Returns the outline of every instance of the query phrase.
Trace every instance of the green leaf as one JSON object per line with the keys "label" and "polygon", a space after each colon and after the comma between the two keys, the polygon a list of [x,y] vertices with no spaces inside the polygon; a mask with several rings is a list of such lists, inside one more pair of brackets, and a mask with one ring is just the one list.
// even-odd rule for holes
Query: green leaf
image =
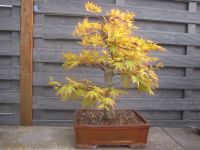
{"label": "green leaf", "polygon": [[109,96],[114,98],[115,97],[119,95],[120,93],[120,91],[116,89],[112,88],[111,89],[109,95]]}
{"label": "green leaf", "polygon": [[135,67],[135,63],[134,62],[130,60],[127,60],[123,62],[124,65],[127,70],[133,71],[134,67]]}
{"label": "green leaf", "polygon": [[94,91],[90,91],[85,95],[85,99],[98,99],[100,97],[98,93]]}
{"label": "green leaf", "polygon": [[151,87],[147,87],[147,91],[150,95],[154,95],[154,93]]}
{"label": "green leaf", "polygon": [[108,97],[104,98],[103,97],[102,101],[104,104],[108,106],[109,105],[113,107],[115,103],[113,99],[111,98],[106,98]]}
{"label": "green leaf", "polygon": [[122,63],[118,62],[117,62],[113,64],[115,70],[123,71],[124,69],[124,65]]}
{"label": "green leaf", "polygon": [[116,52],[118,48],[119,47],[113,46],[111,47],[109,47],[111,53],[116,53]]}
{"label": "green leaf", "polygon": [[140,81],[138,77],[136,76],[131,76],[131,80],[132,82],[137,84],[137,88],[140,84],[140,82],[138,81]]}
{"label": "green leaf", "polygon": [[68,61],[70,62],[65,62],[63,65],[64,68],[71,69],[75,67],[77,67],[77,66],[79,63],[79,61]]}
{"label": "green leaf", "polygon": [[96,86],[94,86],[94,91],[100,94],[103,94],[104,92],[105,91],[101,88]]}
{"label": "green leaf", "polygon": [[55,81],[54,80],[50,75],[48,85],[53,86],[60,86],[63,85],[59,82]]}
{"label": "green leaf", "polygon": [[62,87],[57,91],[58,96],[59,94],[63,99],[67,99],[65,98],[72,96],[75,91],[75,88],[71,85],[66,85]]}
{"label": "green leaf", "polygon": [[105,104],[101,103],[103,104],[98,105],[97,108],[100,109],[104,109],[105,108]]}

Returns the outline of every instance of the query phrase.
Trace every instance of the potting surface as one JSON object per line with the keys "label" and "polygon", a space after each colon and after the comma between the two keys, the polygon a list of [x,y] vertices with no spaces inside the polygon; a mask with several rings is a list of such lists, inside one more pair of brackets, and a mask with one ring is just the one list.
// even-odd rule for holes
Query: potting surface
{"label": "potting surface", "polygon": [[[74,144],[74,133],[72,128],[68,127],[50,127],[42,126],[24,127],[4,126],[0,126],[0,150],[58,150],[71,150],[75,149]],[[148,142],[146,146],[147,147],[141,150],[200,150],[200,135],[197,130],[186,128],[165,128],[151,127],[149,133]],[[114,149],[129,149],[128,147],[122,146],[114,147],[106,146],[103,146],[96,148],[101,150]]]}

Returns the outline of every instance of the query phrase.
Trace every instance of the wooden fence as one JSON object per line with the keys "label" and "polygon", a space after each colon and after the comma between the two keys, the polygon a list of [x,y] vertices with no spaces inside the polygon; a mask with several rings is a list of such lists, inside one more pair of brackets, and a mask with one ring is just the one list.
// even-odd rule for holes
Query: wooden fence
{"label": "wooden fence", "polygon": [[[133,86],[130,90],[133,95],[119,98],[117,106],[120,108],[134,108],[138,110],[155,126],[180,126],[200,124],[200,0],[181,1],[171,0],[167,1],[163,0],[93,0],[98,3],[106,10],[116,7],[122,10],[129,10],[136,13],[136,25],[140,28],[134,33],[140,36],[150,39],[157,42],[166,48],[168,52],[164,54],[157,54],[165,64],[165,68],[158,71],[160,78],[160,86],[154,97],[143,94],[139,95]],[[79,51],[81,48],[76,41],[80,40],[71,35],[75,25],[79,21],[86,15],[91,15],[84,11],[84,2],[87,0],[35,0],[34,37],[34,43],[32,52],[28,52],[29,58],[33,52],[33,76],[32,80],[33,86],[29,90],[29,97],[31,93],[32,99],[22,99],[26,96],[21,95],[21,102],[26,103],[22,108],[29,105],[28,110],[23,110],[21,114],[29,111],[28,116],[22,116],[30,119],[31,114],[34,125],[68,125],[72,123],[74,110],[80,107],[79,102],[70,102],[66,103],[58,101],[52,88],[48,86],[48,79],[50,75],[63,82],[64,76],[73,76],[79,78],[88,78],[92,79],[98,84],[103,84],[103,75],[101,70],[85,67],[81,67],[73,71],[66,71],[61,68],[62,60],[59,58],[61,53],[67,51]],[[12,37],[12,42],[18,43],[16,39],[19,41],[19,27],[13,26],[9,28],[7,24],[11,25],[15,21],[19,20],[19,16],[10,17],[12,23],[0,21],[0,60],[2,69],[0,71],[0,93],[3,97],[0,94],[0,110],[5,109],[0,115],[0,124],[6,124],[9,122],[18,123],[19,114],[17,109],[13,109],[18,107],[19,99],[15,98],[19,95],[18,89],[19,75],[16,75],[17,70],[19,73],[19,66],[15,63],[19,58],[19,45],[13,45],[12,51],[4,45],[5,38],[10,47],[10,39],[6,39]],[[6,10],[0,8],[1,13],[7,18]],[[120,87],[118,77],[115,77],[114,82]],[[14,11],[19,10],[19,2],[17,6],[13,5]],[[4,68],[11,72],[5,74]],[[31,85],[31,83],[27,84],[25,81],[21,84]],[[95,15],[89,17],[96,19]]]}
{"label": "wooden fence", "polygon": [[16,0],[14,1],[4,0],[0,0],[0,55],[0,124],[19,124],[19,71],[20,73],[19,68],[20,45],[20,1]]}

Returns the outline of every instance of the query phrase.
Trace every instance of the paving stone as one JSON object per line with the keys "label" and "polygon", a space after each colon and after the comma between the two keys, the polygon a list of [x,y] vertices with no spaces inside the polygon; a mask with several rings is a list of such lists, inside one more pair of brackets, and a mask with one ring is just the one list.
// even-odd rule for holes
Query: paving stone
{"label": "paving stone", "polygon": [[164,129],[169,136],[182,146],[184,150],[200,150],[200,135],[197,131],[197,130],[190,129],[188,128],[189,129],[185,128],[187,129],[179,128],[164,128]]}
{"label": "paving stone", "polygon": [[35,127],[0,127],[0,148],[3,150],[25,150],[23,149],[32,150],[68,150],[74,149],[74,137],[72,128],[58,127],[37,127],[33,126]]}
{"label": "paving stone", "polygon": [[[45,126],[40,127],[36,126],[30,127],[14,127],[8,126],[10,127],[0,127],[0,150],[25,150],[23,149],[30,150],[71,150],[75,149],[74,144],[74,133],[72,128],[66,127],[43,127]],[[183,150],[182,147],[161,128],[152,127],[149,134],[147,146],[142,150]],[[105,146],[103,147],[98,147],[99,150],[122,149],[130,149],[127,147],[111,147]]]}

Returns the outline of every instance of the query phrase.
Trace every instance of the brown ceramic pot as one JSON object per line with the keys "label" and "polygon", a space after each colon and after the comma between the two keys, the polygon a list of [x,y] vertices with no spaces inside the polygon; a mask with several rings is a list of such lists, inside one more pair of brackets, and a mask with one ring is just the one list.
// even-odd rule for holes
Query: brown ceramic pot
{"label": "brown ceramic pot", "polygon": [[81,125],[76,123],[77,119],[77,115],[78,111],[85,111],[83,110],[77,110],[75,114],[74,126],[75,134],[75,140],[76,148],[84,148],[88,149],[91,148],[95,148],[99,145],[127,145],[131,148],[140,148],[145,147],[145,145],[147,141],[148,131],[150,126],[146,120],[140,115],[135,111],[133,110],[138,117],[143,121],[143,124],[139,125],[116,126],[97,126]]}

